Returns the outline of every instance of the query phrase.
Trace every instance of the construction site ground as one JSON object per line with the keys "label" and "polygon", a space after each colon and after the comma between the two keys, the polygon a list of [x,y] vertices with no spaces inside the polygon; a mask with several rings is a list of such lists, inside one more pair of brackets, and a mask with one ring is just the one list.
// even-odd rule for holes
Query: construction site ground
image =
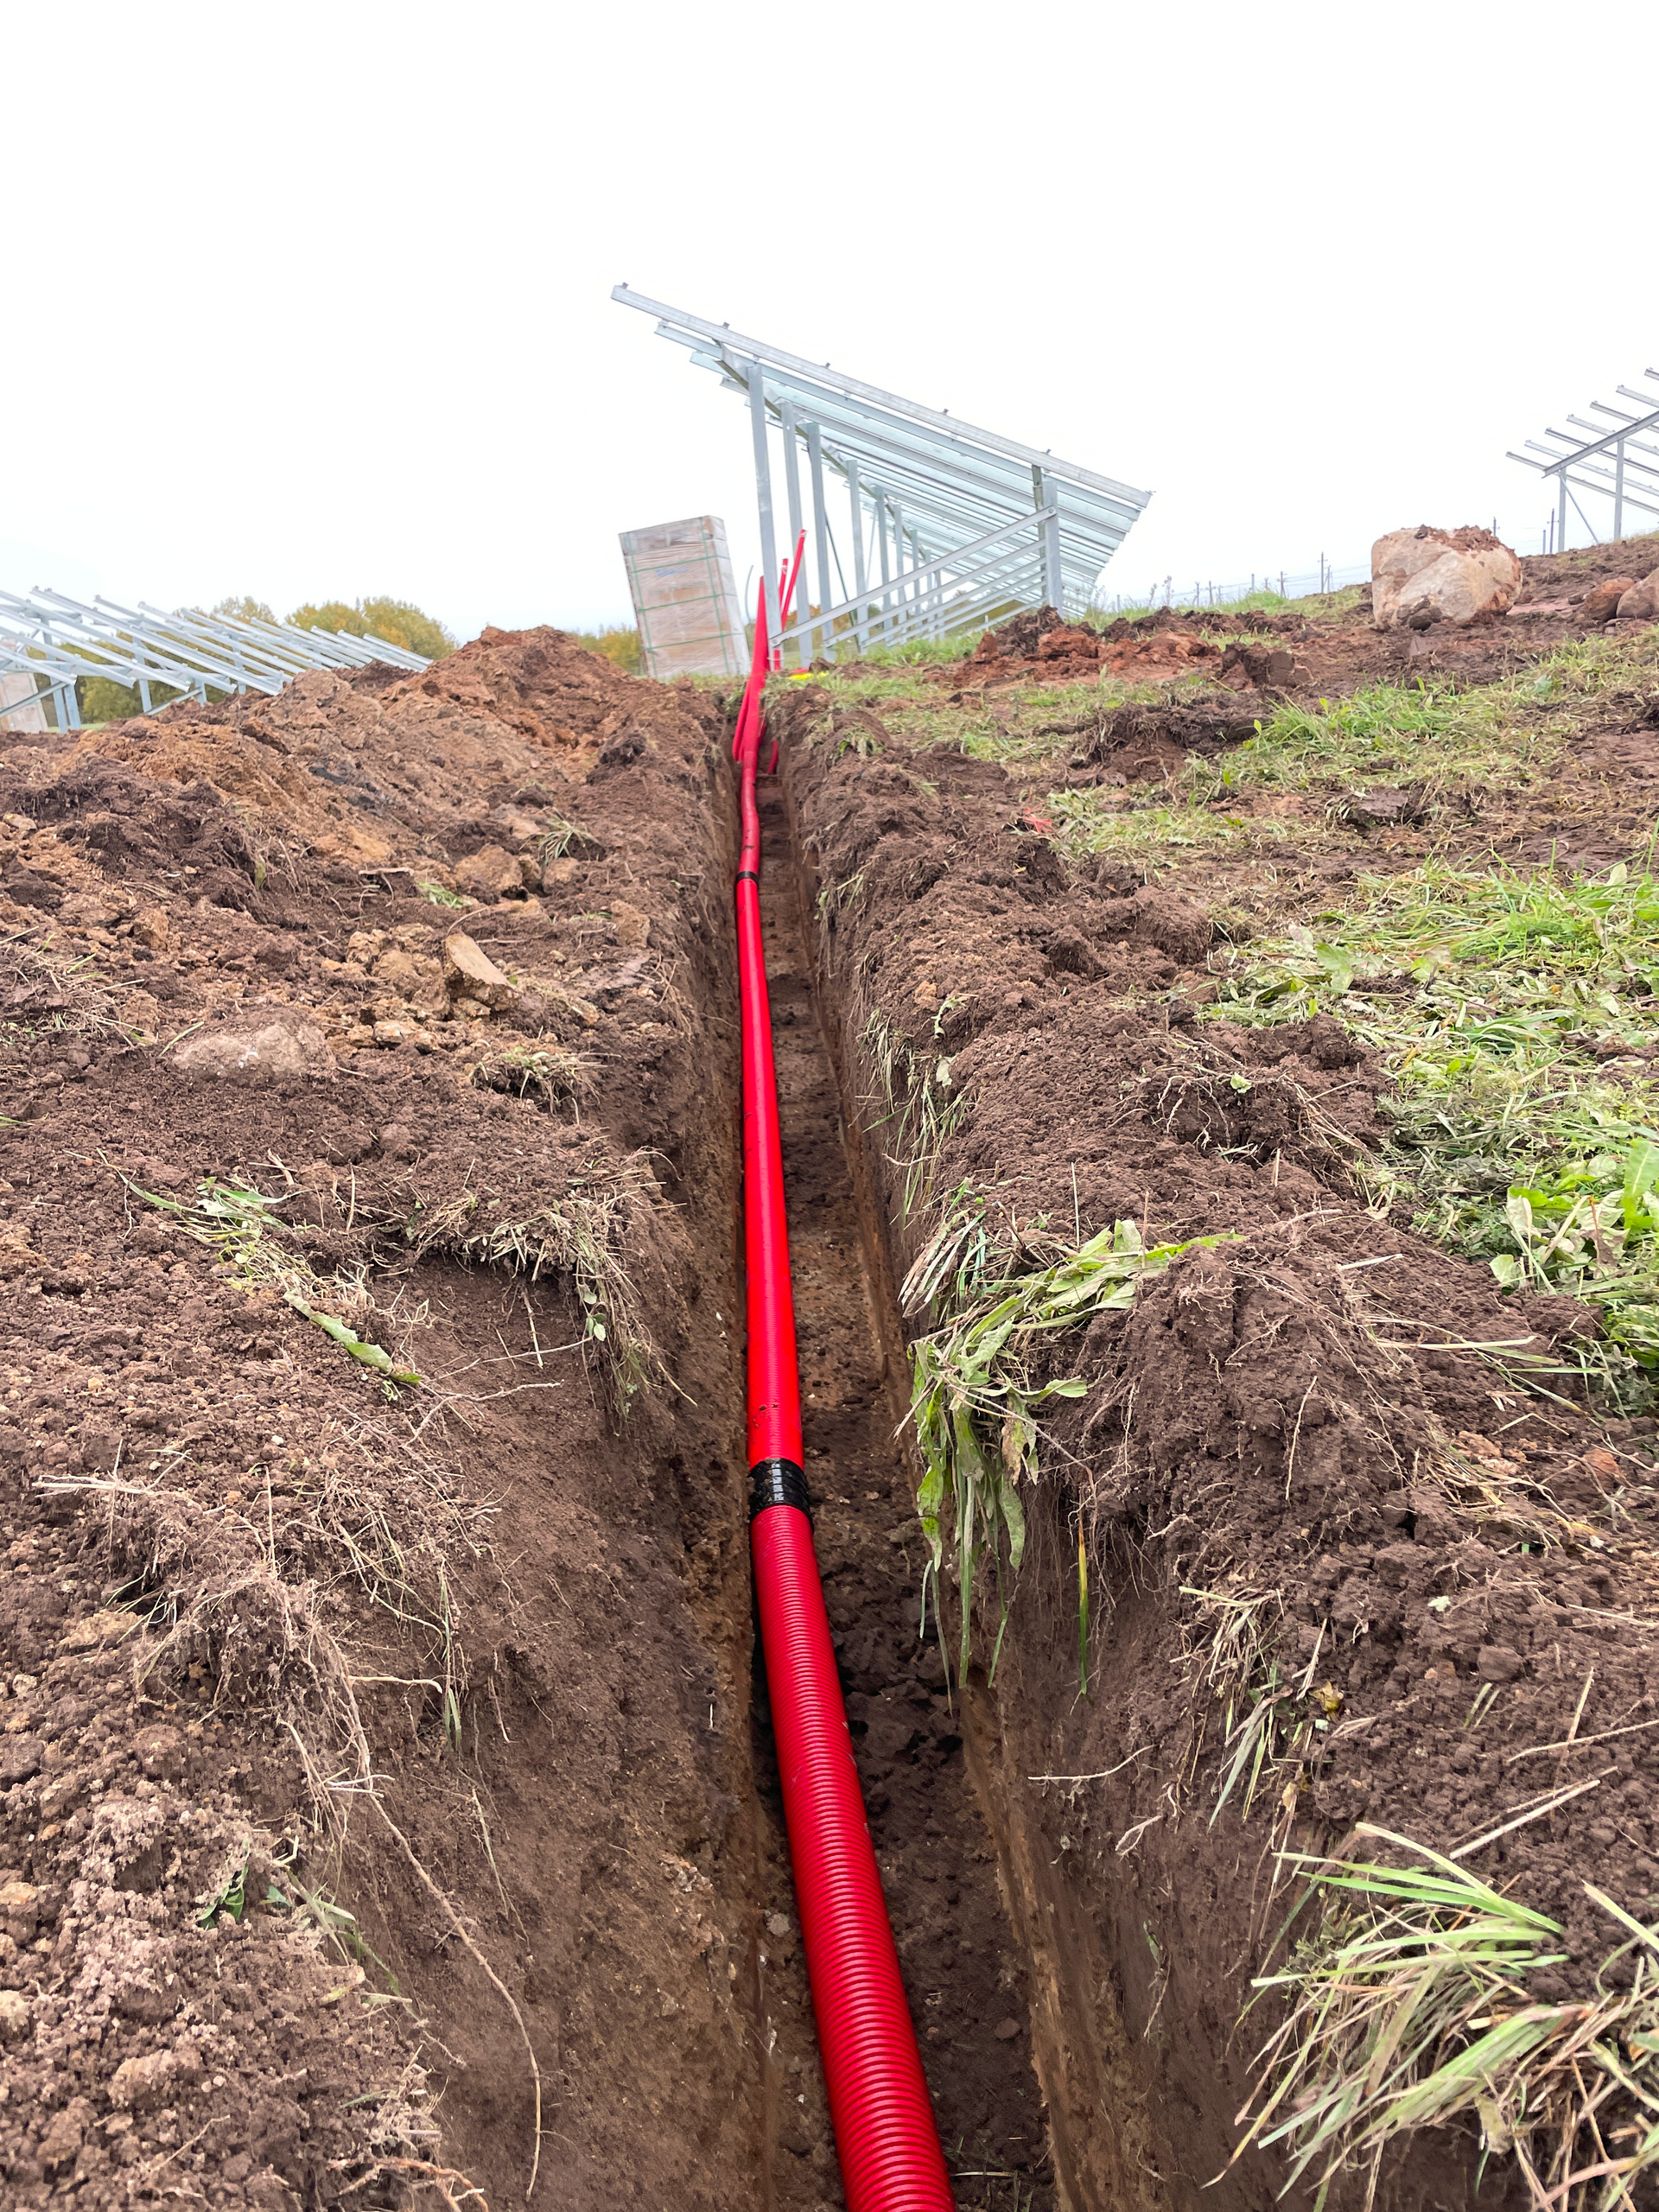
{"label": "construction site ground", "polygon": [[[816,1534],[872,1827],[957,2201],[988,2211],[1273,2203],[1308,2132],[1234,2152],[1276,2085],[1294,2115],[1344,2054],[1257,2056],[1296,1993],[1251,1994],[1315,1860],[1376,1859],[1387,1830],[1561,1926],[1494,1998],[1587,2022],[1640,2074],[1647,1953],[1596,1892],[1644,1929],[1658,1911],[1659,1605],[1641,1173],[1625,1175],[1621,1229],[1503,1247],[1509,1137],[1480,1149],[1464,1074],[1420,1090],[1448,975],[1485,989],[1477,924],[1573,957],[1547,1065],[1608,1131],[1648,1126],[1659,1021],[1651,852],[1659,789],[1659,627],[1578,619],[1590,583],[1655,566],[1653,542],[1528,563],[1522,610],[1459,631],[1378,633],[1352,592],[1292,609],[1168,611],[1086,634],[1032,615],[957,657],[846,664],[772,684],[765,894]],[[0,2169],[15,2204],[664,2206],[817,2212],[842,2202],[813,2037],[748,1593],[728,691],[639,681],[543,630],[485,635],[418,676],[375,669],[83,732],[0,737],[1,1269]],[[1052,1335],[1028,1380],[1080,1386],[1046,1402],[1033,1467],[1003,1439],[1027,1524],[1024,1563],[982,1569],[959,1677],[960,1574],[925,1609],[908,1344],[950,1325],[944,1276],[912,1277],[957,1224],[1013,1278],[1122,1224],[1179,1252],[1116,1307]],[[1567,2125],[1572,2212],[1640,2148],[1645,2108],[1615,2083],[1583,2121],[1542,2031],[1526,2124],[1487,2087],[1372,2145],[1333,2135],[1287,2200],[1311,2202],[1327,2152],[1350,2154],[1332,2201],[1399,2208],[1459,2207],[1480,2204],[1522,2205]],[[1539,883],[1592,900],[1586,938],[1537,925]],[[1595,1263],[1621,1275],[1605,1308],[1580,1294]]]}

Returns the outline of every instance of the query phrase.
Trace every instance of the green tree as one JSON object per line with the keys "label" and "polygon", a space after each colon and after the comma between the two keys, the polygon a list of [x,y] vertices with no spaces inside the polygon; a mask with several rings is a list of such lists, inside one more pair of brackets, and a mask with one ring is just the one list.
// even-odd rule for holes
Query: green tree
{"label": "green tree", "polygon": [[410,602],[383,596],[359,600],[353,606],[341,601],[305,604],[293,611],[287,620],[297,626],[362,637],[375,635],[434,660],[454,650],[457,641],[442,625]]}
{"label": "green tree", "polygon": [[586,647],[607,658],[626,672],[638,676],[644,673],[643,652],[638,628],[620,626],[596,631],[572,630],[567,633]]}
{"label": "green tree", "polygon": [[[84,727],[137,717],[142,713],[142,703],[136,686],[124,685],[112,678],[95,677],[77,677],[75,686],[78,711]],[[175,689],[156,682],[151,684],[151,709],[156,709],[185,695]]]}
{"label": "green tree", "polygon": [[274,622],[276,619],[270,607],[266,603],[248,594],[226,596],[210,610],[213,616],[226,616],[246,621]]}

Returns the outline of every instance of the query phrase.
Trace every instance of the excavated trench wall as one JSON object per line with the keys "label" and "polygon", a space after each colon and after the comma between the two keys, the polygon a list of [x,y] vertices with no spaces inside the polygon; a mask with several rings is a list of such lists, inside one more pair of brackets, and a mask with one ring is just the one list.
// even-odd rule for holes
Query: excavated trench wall
{"label": "excavated trench wall", "polygon": [[[1294,1899],[1274,1858],[1275,1818],[1210,1825],[1217,1749],[1193,1671],[1180,1600],[1181,1544],[1137,1510],[1095,1517],[1089,1695],[1079,1694],[1076,1494],[1058,1480],[1027,1498],[1029,1539],[993,1685],[975,1672],[963,1704],[963,1750],[997,1858],[1007,1919],[1028,1969],[1033,2058],[1047,2106],[1058,2202],[1074,2206],[1212,2202],[1264,2212],[1285,2186],[1279,2157],[1254,2151],[1230,2165],[1261,2015],[1240,2024],[1262,1956]],[[1126,884],[1071,891],[1064,865],[1024,823],[1001,770],[943,751],[913,756],[890,737],[877,749],[809,693],[783,704],[785,772],[803,910],[812,918],[819,1007],[835,1051],[852,1145],[890,1375],[906,1372],[905,1330],[893,1291],[938,1221],[938,1182],[916,1204],[917,1124],[905,1120],[906,1080],[888,1087],[880,1063],[931,1070],[982,1034],[971,1114],[1001,1127],[975,1162],[984,1182],[1040,1163],[1071,1232],[1073,1207],[1162,1217],[1211,1205],[1206,1228],[1230,1227],[1224,1207],[1250,1173],[1208,1158],[1195,1187],[1166,1108],[1147,1127],[1136,1109],[1141,1022],[1082,998],[1071,1029],[1058,1000],[1102,970],[1072,914],[1103,895],[1124,940],[1122,988],[1165,988],[1209,940],[1208,920],[1187,902]],[[1217,1398],[1209,1339],[1221,1298],[1231,1344],[1231,1282],[1218,1291],[1202,1255],[1176,1293],[1147,1296],[1136,1318],[1152,1465],[1180,1465]],[[1478,2170],[1466,2139],[1420,2137],[1383,2164],[1381,2200],[1401,2212],[1471,2202]],[[1288,1128],[1266,1149],[1268,1203],[1281,1218],[1328,1205],[1314,1170],[1327,1166]],[[1219,1465],[1220,1497],[1185,1519],[1248,1555],[1253,1480]],[[990,886],[986,906],[938,931],[927,894],[952,872]],[[1298,1463],[1283,1382],[1263,1418],[1285,1439],[1268,1452],[1268,1495],[1281,1501]],[[1332,1111],[1365,1117],[1371,1092],[1310,1063],[1303,1082],[1331,1085]],[[1523,2201],[1519,2177],[1505,2167],[1486,2176],[1482,2204]],[[1336,1252],[1368,1249],[1338,1234],[1311,1265],[1335,1287]],[[1295,1383],[1299,1394],[1334,1351],[1337,1322]],[[1335,2199],[1363,2195],[1363,2180],[1338,2177]],[[1336,1817],[1357,1801],[1326,1783]],[[1319,1442],[1328,1468],[1344,1430]],[[1079,1421],[1062,1445],[1080,1463]],[[1277,1312],[1307,1300],[1294,1287]]]}
{"label": "excavated trench wall", "polygon": [[[1160,2208],[1183,2200],[1165,2177],[1176,2169],[1164,2125],[1147,2101],[1152,2084],[1127,2027],[1122,1961],[1115,1931],[1059,1873],[1065,1857],[1046,1827],[1028,1777],[1041,1770],[1042,1726],[1022,1715],[1022,1701],[976,1670],[961,1694],[958,1710],[966,1776],[995,1856],[1002,1915],[1011,1946],[1022,1958],[1033,2068],[1043,2094],[1056,2204],[1073,2212],[1100,2205]],[[863,1035],[819,926],[825,887],[802,821],[794,762],[785,765],[783,816],[798,927],[814,951],[814,1005],[834,1070],[857,1212],[862,1262],[883,1352],[884,1402],[912,1489],[920,1474],[907,1429],[909,1356],[895,1282],[911,1257],[902,1244],[902,1169],[884,1148],[880,1112],[873,1114]],[[1039,1530],[1039,1571],[1057,1565],[1058,1529]],[[914,1576],[904,1595],[906,1626],[919,1632],[919,1604]],[[1066,1633],[1064,1622],[1052,1617],[1043,1624],[1043,1637]]]}

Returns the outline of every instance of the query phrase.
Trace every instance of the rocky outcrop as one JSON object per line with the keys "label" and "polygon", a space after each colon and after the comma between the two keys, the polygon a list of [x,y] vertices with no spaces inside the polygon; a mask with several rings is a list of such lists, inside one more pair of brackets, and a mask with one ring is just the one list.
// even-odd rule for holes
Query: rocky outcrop
{"label": "rocky outcrop", "polygon": [[1618,620],[1659,620],[1659,569],[1656,569],[1644,579],[1631,585],[1617,601],[1616,613]]}
{"label": "rocky outcrop", "polygon": [[1522,567],[1516,555],[1489,531],[1471,525],[1451,532],[1422,525],[1390,533],[1376,541],[1372,550],[1373,620],[1377,629],[1425,628],[1438,621],[1465,626],[1482,614],[1503,614],[1513,604],[1522,583]]}

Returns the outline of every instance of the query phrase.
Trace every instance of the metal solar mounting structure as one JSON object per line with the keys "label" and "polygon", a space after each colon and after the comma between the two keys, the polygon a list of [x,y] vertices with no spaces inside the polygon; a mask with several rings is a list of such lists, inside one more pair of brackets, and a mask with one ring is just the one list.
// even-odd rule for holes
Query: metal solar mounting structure
{"label": "metal solar mounting structure", "polygon": [[1625,509],[1659,518],[1659,371],[1650,367],[1643,372],[1656,389],[1645,391],[1618,385],[1616,397],[1637,403],[1641,411],[1635,413],[1597,401],[1590,404],[1592,413],[1611,419],[1612,429],[1572,414],[1566,418],[1574,432],[1590,432],[1587,440],[1551,427],[1543,433],[1551,444],[1527,439],[1528,453],[1510,452],[1506,456],[1558,480],[1558,510],[1555,550],[1565,548],[1569,499],[1594,543],[1602,542],[1575,494],[1581,491],[1612,500],[1612,540],[1624,537]]}
{"label": "metal solar mounting structure", "polygon": [[[853,640],[858,651],[964,631],[990,617],[1047,601],[1063,613],[1080,613],[1090,602],[1097,578],[1153,495],[731,331],[617,285],[612,299],[658,318],[658,334],[680,345],[749,404],[762,557],[770,600],[779,573],[779,521],[786,521],[789,549],[806,526],[810,587],[798,593],[799,616],[783,637],[785,664],[835,653],[836,638]],[[844,556],[826,503],[826,477],[843,479],[849,501]],[[784,514],[776,497],[772,433],[781,434]]]}
{"label": "metal solar mounting structure", "polygon": [[[80,677],[102,677],[137,690],[143,715],[156,711],[152,686],[207,701],[210,689],[223,694],[251,690],[274,695],[296,676],[317,668],[348,669],[377,661],[414,672],[429,665],[425,658],[385,639],[302,628],[290,624],[202,613],[188,608],[167,613],[142,603],[132,608],[100,596],[90,605],[39,587],[25,596],[0,591],[0,673],[20,672],[34,680],[38,698],[50,697],[60,729],[81,727],[74,683]],[[17,706],[0,711],[0,728]]]}

